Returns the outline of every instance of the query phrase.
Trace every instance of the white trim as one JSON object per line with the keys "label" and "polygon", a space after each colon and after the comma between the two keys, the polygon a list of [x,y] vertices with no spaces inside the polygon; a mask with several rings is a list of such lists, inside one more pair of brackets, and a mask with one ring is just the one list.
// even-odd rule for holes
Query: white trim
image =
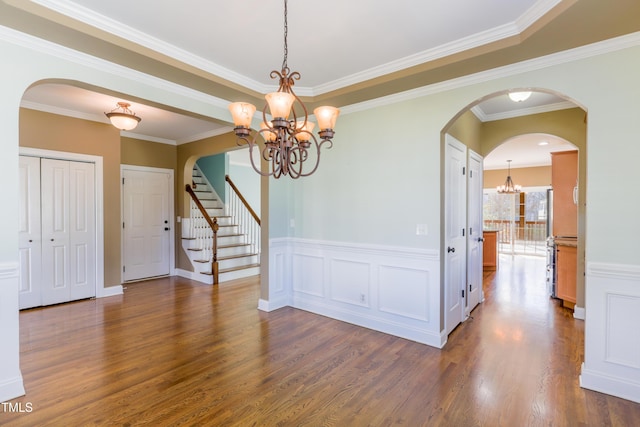
{"label": "white trim", "polygon": [[[540,0],[515,21],[414,54],[337,80],[313,87],[299,87],[296,92],[301,96],[312,96],[324,94],[347,86],[394,72],[481,46],[510,37],[518,35],[556,6],[560,0]],[[34,0],[34,2],[46,8],[72,18],[113,35],[124,38],[154,51],[160,53],[260,93],[267,93],[274,90],[274,85],[267,85],[180,48],[94,11],[75,2],[60,0]]]}
{"label": "white trim", "polygon": [[580,307],[576,305],[574,308],[574,313],[573,317],[576,319],[581,320],[585,320],[586,312],[584,307]]}
{"label": "white trim", "polygon": [[20,262],[2,262],[0,265],[0,280],[12,278],[18,278],[20,271]]}
{"label": "white trim", "polygon": [[508,111],[500,113],[490,114],[486,114],[482,109],[480,104],[477,105],[471,108],[471,110],[479,121],[486,122],[506,119],[524,116],[568,109],[577,107],[575,103],[567,101],[539,106]]}
{"label": "white trim", "polygon": [[[156,173],[165,174],[169,176],[168,194],[169,214],[171,221],[170,225],[169,248],[169,275],[176,269],[175,262],[175,231],[177,227],[177,223],[175,215],[175,202],[174,198],[175,190],[175,185],[174,170],[172,169],[122,164],[120,165],[120,182],[122,183],[125,171],[132,171]],[[122,185],[120,185],[121,207],[121,224],[124,220],[124,194]],[[123,229],[121,229],[121,267],[124,265],[124,246],[125,242]],[[121,282],[124,283],[124,273],[121,268]]]}
{"label": "white trim", "polygon": [[581,364],[581,373],[579,377],[579,381],[580,387],[596,391],[638,403],[640,403],[640,384],[626,378],[622,378],[608,375],[602,372],[591,370],[585,367],[585,363]]}
{"label": "white trim", "polygon": [[23,379],[21,375],[19,375],[8,379],[4,381],[0,382],[0,402],[5,402],[14,398],[26,395],[23,383]]}
{"label": "white trim", "polygon": [[606,263],[590,262],[587,266],[587,275],[595,277],[618,279],[628,279],[638,281],[640,281],[640,266]]}
{"label": "white trim", "polygon": [[95,276],[95,291],[96,297],[101,297],[111,293],[106,290],[104,280],[104,188],[103,157],[99,156],[77,153],[57,151],[27,147],[19,147],[19,155],[46,158],[94,163],[95,167],[95,195],[96,221]]}
{"label": "white trim", "polygon": [[269,240],[269,298],[259,302],[258,309],[265,311],[270,311],[286,306],[290,306],[408,339],[439,348],[445,344],[447,338],[440,329],[440,256],[437,250],[294,238],[279,238]]}
{"label": "white trim", "polygon": [[198,272],[189,271],[179,268],[175,268],[175,275],[192,280],[211,285],[213,284],[213,280],[212,276],[202,274]]}
{"label": "white trim", "polygon": [[[628,48],[640,45],[640,31],[596,43],[520,62],[406,91],[354,104],[341,106],[342,115],[414,99],[442,92],[537,70]],[[228,101],[113,63],[0,25],[0,39],[16,45],[55,56],[83,66],[110,73],[172,93],[215,106],[223,110],[227,109]],[[265,93],[270,91],[272,87],[261,87],[258,92]],[[299,95],[312,95],[305,92],[303,87],[297,90]],[[319,95],[323,89],[319,87],[312,91],[314,95]],[[247,83],[243,85],[250,88],[251,84]]]}
{"label": "white trim", "polygon": [[457,78],[386,96],[341,107],[341,114],[343,115],[406,101],[494,80],[510,77],[514,75],[538,70],[600,55],[640,45],[640,31],[604,41],[540,57]]}

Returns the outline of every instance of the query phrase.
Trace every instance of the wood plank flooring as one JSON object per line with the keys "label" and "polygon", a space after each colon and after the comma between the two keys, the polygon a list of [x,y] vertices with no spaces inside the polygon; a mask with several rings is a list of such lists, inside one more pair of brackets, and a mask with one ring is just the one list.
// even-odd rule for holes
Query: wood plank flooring
{"label": "wood plank flooring", "polygon": [[10,402],[32,411],[19,413],[0,410],[0,426],[180,425],[223,426],[640,426],[640,405],[580,388],[577,381],[583,356],[583,322],[572,318],[572,313],[544,294],[544,259],[502,257],[499,270],[484,276],[485,301],[450,335],[448,345],[442,350],[290,308],[267,313],[256,310],[259,292],[257,279],[243,279],[214,287],[179,278],[166,278],[127,285],[124,295],[25,311],[20,314],[21,366],[27,395]]}

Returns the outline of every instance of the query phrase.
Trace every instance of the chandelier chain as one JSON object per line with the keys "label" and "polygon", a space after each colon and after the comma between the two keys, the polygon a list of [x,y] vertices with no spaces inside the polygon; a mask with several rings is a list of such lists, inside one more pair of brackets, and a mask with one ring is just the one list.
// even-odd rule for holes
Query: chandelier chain
{"label": "chandelier chain", "polygon": [[288,54],[288,45],[287,41],[288,31],[287,10],[287,0],[284,0],[284,55],[282,67],[282,71],[288,68],[287,60]]}

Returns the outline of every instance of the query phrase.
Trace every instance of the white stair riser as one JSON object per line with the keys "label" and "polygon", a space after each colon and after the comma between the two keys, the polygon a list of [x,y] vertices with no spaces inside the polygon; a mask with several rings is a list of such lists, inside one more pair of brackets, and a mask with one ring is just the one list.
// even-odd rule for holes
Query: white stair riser
{"label": "white stair riser", "polygon": [[253,264],[258,263],[258,256],[254,254],[253,256],[249,256],[224,260],[219,260],[218,264],[220,270],[225,269],[244,266]]}
{"label": "white stair riser", "polygon": [[232,219],[231,217],[223,216],[216,216],[215,215],[211,217],[212,219],[215,217],[217,218],[217,221],[220,226],[226,225],[230,225],[232,223]]}
{"label": "white stair riser", "polygon": [[254,276],[260,274],[259,267],[254,267],[246,269],[238,270],[219,274],[219,282],[224,282],[237,279]]}
{"label": "white stair riser", "polygon": [[221,236],[226,236],[230,235],[239,234],[238,231],[238,227],[239,226],[236,225],[232,226],[223,226],[219,227],[218,234],[219,238]]}
{"label": "white stair riser", "polygon": [[217,200],[200,200],[201,203],[205,209],[211,209],[220,207]]}
{"label": "white stair riser", "polygon": [[245,243],[246,239],[246,236],[242,235],[223,236],[219,235],[217,240],[218,246],[226,246],[241,243]]}
{"label": "white stair riser", "polygon": [[238,246],[226,248],[218,248],[218,257],[224,257],[238,255],[247,255],[252,253],[251,250],[252,249],[250,245],[245,245],[241,246]]}

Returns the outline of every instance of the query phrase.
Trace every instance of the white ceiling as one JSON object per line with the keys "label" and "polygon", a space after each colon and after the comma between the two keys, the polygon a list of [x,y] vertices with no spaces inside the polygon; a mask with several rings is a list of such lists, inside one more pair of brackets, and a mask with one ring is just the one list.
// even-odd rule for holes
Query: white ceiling
{"label": "white ceiling", "polygon": [[[413,0],[378,1],[356,0],[291,0],[288,5],[289,68],[301,72],[302,78],[297,86],[299,96],[308,91],[319,94],[327,89],[345,86],[376,76],[519,34],[560,2],[560,0],[460,0],[435,1]],[[264,86],[276,84],[268,77],[272,69],[280,70],[283,54],[284,0],[237,1],[221,0],[188,0],[159,2],[155,0],[84,0],[80,1],[56,0],[33,0],[38,4],[112,34],[192,64],[212,73],[263,93]]]}
{"label": "white ceiling", "polygon": [[[316,95],[519,34],[557,4],[560,0],[454,0],[443,1],[405,0],[372,3],[364,0],[325,0],[321,2],[309,0],[290,0],[288,7],[289,35],[289,66],[303,75],[295,90],[300,95]],[[283,0],[239,1],[217,0],[185,0],[178,2],[104,0],[31,0],[35,4],[171,57],[258,92],[267,92],[274,83],[269,77],[269,72],[281,66],[283,50]],[[201,117],[197,118],[113,96],[75,87],[53,84],[44,84],[28,89],[22,106],[107,123],[104,113],[113,109],[118,101],[131,101],[131,109],[143,119],[138,127],[124,135],[177,145],[230,131],[230,126]],[[570,107],[563,99],[544,93],[535,93],[528,101],[515,104],[504,95],[484,101],[472,110],[481,120],[487,121]],[[487,168],[500,168],[506,165],[504,156],[512,158],[514,168],[521,164],[542,161],[533,154],[541,149],[528,138],[521,144],[516,140],[486,157]],[[559,146],[556,140],[550,146]]]}

